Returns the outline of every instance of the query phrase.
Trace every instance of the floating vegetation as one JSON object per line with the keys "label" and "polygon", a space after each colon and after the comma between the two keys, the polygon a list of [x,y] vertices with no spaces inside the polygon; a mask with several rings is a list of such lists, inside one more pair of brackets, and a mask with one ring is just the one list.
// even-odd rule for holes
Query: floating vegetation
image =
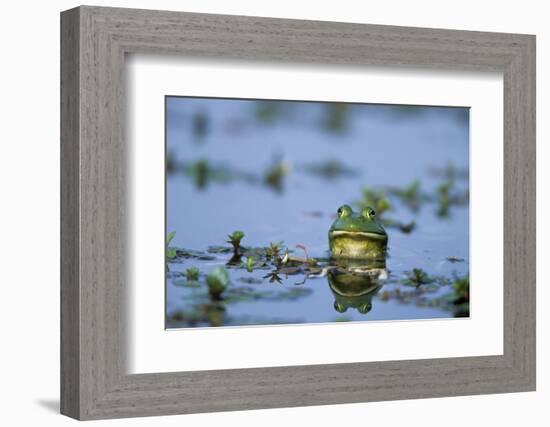
{"label": "floating vegetation", "polygon": [[226,183],[236,180],[240,180],[250,182],[256,182],[258,178],[252,174],[232,169],[223,165],[213,165],[206,159],[200,159],[189,163],[184,162],[174,166],[175,171],[179,170],[186,176],[192,179],[197,189],[202,190],[206,188],[211,182]]}
{"label": "floating vegetation", "polygon": [[416,227],[416,222],[413,220],[409,222],[406,223],[402,222],[389,218],[383,218],[380,222],[386,227],[390,228],[394,228],[398,229],[405,234],[408,234],[412,232]]}
{"label": "floating vegetation", "polygon": [[197,267],[191,267],[186,269],[185,273],[187,280],[192,281],[197,281],[199,278],[200,271],[199,270]]}
{"label": "floating vegetation", "polygon": [[175,286],[187,288],[200,288],[205,286],[196,280],[192,280],[184,279],[180,278],[180,279],[173,280],[173,283]]}
{"label": "floating vegetation", "polygon": [[333,180],[338,178],[347,177],[353,177],[358,175],[358,171],[347,166],[338,160],[334,159],[328,159],[323,162],[319,163],[311,163],[306,165],[299,168],[309,174],[313,175],[318,176],[327,180]]}
{"label": "floating vegetation", "polygon": [[217,254],[223,254],[232,253],[233,251],[234,250],[230,247],[226,246],[209,246],[207,250],[208,253]]}
{"label": "floating vegetation", "polygon": [[263,282],[263,280],[253,277],[241,277],[237,280],[239,281],[246,284],[255,284],[255,285],[264,283]]}
{"label": "floating vegetation", "polygon": [[413,270],[407,274],[407,277],[401,282],[406,285],[418,287],[422,285],[434,283],[435,279],[429,276],[426,272],[421,269],[417,268],[413,268]]}
{"label": "floating vegetation", "polygon": [[348,121],[350,109],[350,104],[342,103],[331,102],[325,104],[324,118],[322,122],[324,128],[329,131],[335,133],[342,133],[348,129],[349,125]]}
{"label": "floating vegetation", "polygon": [[272,101],[256,101],[254,104],[254,113],[255,117],[260,123],[267,124],[271,124],[275,122],[281,115],[281,103]]}
{"label": "floating vegetation", "polygon": [[418,211],[420,207],[421,203],[428,200],[427,196],[421,192],[421,181],[417,178],[412,181],[409,185],[403,188],[392,187],[388,189],[389,193],[397,197],[410,209],[414,212]]}
{"label": "floating vegetation", "polygon": [[450,182],[445,182],[437,187],[438,201],[438,207],[436,211],[437,216],[442,217],[447,217],[449,213],[450,202],[451,203],[449,194],[452,183]]}
{"label": "floating vegetation", "polygon": [[446,181],[453,182],[453,183],[458,180],[469,180],[469,174],[467,169],[458,169],[452,162],[448,162],[445,167],[434,167],[430,169],[430,174],[437,178],[441,178]]}
{"label": "floating vegetation", "polygon": [[264,178],[263,180],[266,185],[274,190],[279,193],[283,192],[284,186],[284,178],[290,173],[291,169],[291,164],[282,160],[275,160],[272,165],[268,167],[264,174]]}
{"label": "floating vegetation", "polygon": [[424,107],[415,105],[391,105],[388,106],[393,114],[403,117],[410,117],[414,115],[422,114],[424,110]]}
{"label": "floating vegetation", "polygon": [[192,120],[192,132],[193,138],[197,141],[201,141],[205,137],[208,132],[209,128],[209,116],[202,110],[198,110],[193,113]]}
{"label": "floating vegetation", "polygon": [[[172,272],[168,274],[174,286],[190,290],[186,300],[188,309],[177,312],[168,319],[172,326],[209,325],[221,326],[236,321],[227,317],[227,307],[233,304],[248,303],[256,301],[271,302],[292,302],[314,293],[314,286],[303,286],[308,278],[328,276],[331,289],[334,296],[334,309],[341,313],[352,307],[360,314],[367,315],[371,310],[373,296],[383,301],[394,299],[402,304],[436,308],[452,312],[454,316],[469,316],[469,276],[450,278],[444,275],[432,276],[420,268],[412,268],[401,281],[393,275],[388,276],[383,262],[378,269],[371,265],[365,269],[354,263],[333,264],[330,259],[320,257],[316,259],[311,257],[305,245],[295,245],[298,251],[303,252],[303,256],[293,256],[283,242],[271,242],[269,246],[244,248],[239,245],[245,233],[238,231],[229,235],[229,243],[233,242],[232,246],[208,247],[219,262],[221,257],[234,256],[235,247],[242,251],[244,260],[231,265],[232,269],[254,272],[258,268],[269,270],[260,276],[237,277],[233,279],[245,286],[231,285],[228,270],[223,266],[215,266],[206,277],[205,283],[200,281],[200,270],[194,266],[178,272]],[[378,295],[380,288],[379,278],[390,287]],[[199,251],[187,251],[197,259],[206,253]],[[287,279],[293,276],[303,276],[301,280],[288,283]],[[415,291],[404,291],[408,287],[413,287]],[[257,287],[265,282],[268,287]],[[270,283],[283,286],[269,287]]]}
{"label": "floating vegetation", "polygon": [[174,151],[170,151],[166,153],[166,163],[165,161],[166,167],[166,174],[170,174],[174,172],[176,168],[175,156],[173,152]]}
{"label": "floating vegetation", "polygon": [[[176,258],[182,258],[187,259],[191,258],[206,261],[211,261],[217,259],[213,256],[201,251],[194,250],[182,248],[176,248]],[[174,261],[173,259],[172,262]]]}
{"label": "floating vegetation", "polygon": [[443,218],[449,217],[451,206],[466,206],[469,202],[469,192],[467,188],[461,192],[455,185],[454,180],[448,179],[438,185],[433,193],[428,193],[421,190],[421,181],[417,178],[405,187],[372,188],[367,186],[363,186],[362,190],[362,198],[354,203],[361,209],[370,205],[375,209],[379,217],[379,221],[386,227],[398,229],[405,234],[409,234],[416,228],[417,224],[415,220],[404,222],[394,218],[390,218],[385,212],[393,209],[396,200],[400,201],[401,203],[413,212],[417,213],[423,203],[434,203],[438,206],[435,211],[436,217]]}
{"label": "floating vegetation", "polygon": [[362,199],[354,203],[361,209],[371,207],[377,212],[378,217],[382,218],[383,214],[391,208],[390,202],[385,193],[383,189],[374,190],[369,187],[365,186],[362,189]]}

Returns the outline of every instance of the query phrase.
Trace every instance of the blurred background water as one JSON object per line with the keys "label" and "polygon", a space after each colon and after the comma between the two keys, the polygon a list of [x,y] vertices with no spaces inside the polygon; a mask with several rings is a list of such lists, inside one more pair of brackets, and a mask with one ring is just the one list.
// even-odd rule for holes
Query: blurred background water
{"label": "blurred background water", "polygon": [[[166,324],[168,328],[182,327],[345,321],[392,320],[469,316],[469,180],[469,112],[467,108],[171,97],[166,97],[166,232],[176,232],[169,246],[178,249],[177,256],[168,260],[166,282]],[[308,255],[328,265],[328,229],[335,218],[337,208],[346,202],[356,209],[368,204],[376,209],[389,234],[387,277],[376,281],[376,288],[366,296],[344,298],[332,289],[326,276],[303,273],[273,275],[273,265],[258,265],[249,272],[244,266],[246,259],[226,266],[232,255],[226,236],[237,229],[246,233],[240,245],[249,248],[264,248],[276,242],[297,256],[305,256],[299,245],[306,247]],[[229,273],[226,295],[214,301],[207,291],[206,276],[215,266],[225,266]],[[185,273],[192,267],[199,269],[198,279]],[[369,307],[358,308],[366,298]]]}

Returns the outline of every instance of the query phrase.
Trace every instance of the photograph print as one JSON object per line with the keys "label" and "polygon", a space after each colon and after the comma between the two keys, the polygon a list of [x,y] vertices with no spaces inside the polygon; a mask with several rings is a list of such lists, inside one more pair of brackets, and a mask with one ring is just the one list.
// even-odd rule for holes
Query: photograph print
{"label": "photograph print", "polygon": [[238,99],[165,96],[165,237],[166,243],[165,288],[165,323],[166,329],[409,320],[469,317],[469,107],[461,107],[249,99]]}

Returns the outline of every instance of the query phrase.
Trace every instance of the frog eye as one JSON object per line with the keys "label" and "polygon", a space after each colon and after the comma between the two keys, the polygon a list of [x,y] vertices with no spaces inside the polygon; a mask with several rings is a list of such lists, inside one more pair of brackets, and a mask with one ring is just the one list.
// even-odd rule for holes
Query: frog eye
{"label": "frog eye", "polygon": [[352,210],[350,206],[348,205],[342,205],[337,211],[338,216],[341,218],[349,216],[352,212]]}
{"label": "frog eye", "polygon": [[347,309],[347,307],[336,301],[334,303],[334,308],[337,312],[342,313],[344,313]]}
{"label": "frog eye", "polygon": [[370,207],[367,207],[362,211],[362,215],[366,218],[370,220],[372,220],[374,219],[376,214],[374,210]]}
{"label": "frog eye", "polygon": [[372,306],[372,303],[364,303],[358,307],[358,311],[362,314],[366,314],[367,313],[371,310]]}

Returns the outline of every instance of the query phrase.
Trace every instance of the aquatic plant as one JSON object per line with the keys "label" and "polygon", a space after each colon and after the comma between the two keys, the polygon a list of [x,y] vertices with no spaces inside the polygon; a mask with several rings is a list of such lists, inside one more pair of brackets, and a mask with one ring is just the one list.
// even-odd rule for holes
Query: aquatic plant
{"label": "aquatic plant", "polygon": [[208,286],[208,290],[210,295],[213,299],[220,299],[221,295],[226,289],[229,283],[229,275],[224,266],[218,266],[213,269],[209,273],[206,278],[206,282]]}
{"label": "aquatic plant", "polygon": [[272,283],[276,282],[280,284],[282,283],[282,280],[279,275],[277,271],[273,271],[262,277],[264,279],[265,279],[269,278],[269,282]]}
{"label": "aquatic plant", "polygon": [[277,192],[282,192],[284,187],[284,178],[290,173],[291,167],[290,163],[282,160],[275,160],[272,165],[270,165],[264,173],[264,182],[267,186],[271,188]]}
{"label": "aquatic plant", "polygon": [[422,201],[426,200],[426,196],[421,192],[421,182],[417,177],[407,186],[403,188],[394,188],[389,190],[392,194],[401,199],[406,206],[414,212],[418,211],[422,202]]}
{"label": "aquatic plant", "polygon": [[461,169],[457,168],[453,162],[448,162],[444,167],[435,167],[431,169],[431,175],[437,178],[442,178],[447,181],[454,182],[457,180],[469,180],[469,173],[467,168]]}
{"label": "aquatic plant", "polygon": [[454,304],[461,304],[469,301],[469,274],[464,277],[460,278],[456,278],[453,284],[454,300]]}
{"label": "aquatic plant", "polygon": [[175,156],[172,150],[166,153],[166,171],[168,174],[173,173],[176,169],[176,165]]}
{"label": "aquatic plant", "polygon": [[202,140],[206,135],[208,131],[209,125],[209,119],[207,114],[203,110],[195,111],[192,117],[192,133],[195,140]]}
{"label": "aquatic plant", "polygon": [[246,268],[248,272],[252,272],[255,265],[255,258],[250,256],[246,258]]}
{"label": "aquatic plant", "polygon": [[172,259],[176,258],[177,254],[176,249],[168,246],[175,236],[177,232],[173,231],[169,233],[168,233],[166,241],[166,256],[168,259]]}
{"label": "aquatic plant", "polygon": [[436,279],[431,278],[426,272],[419,268],[413,268],[412,272],[409,272],[406,278],[403,282],[405,285],[409,285],[418,287],[421,285],[433,283]]}
{"label": "aquatic plant", "polygon": [[280,103],[271,101],[256,101],[255,106],[254,115],[259,122],[266,124],[270,124],[279,118],[281,114]]}
{"label": "aquatic plant", "polygon": [[264,250],[265,252],[265,256],[267,260],[273,260],[276,264],[280,264],[282,260],[280,255],[281,249],[285,242],[281,241],[279,242],[270,242],[270,246],[265,248]]}
{"label": "aquatic plant", "polygon": [[347,166],[338,160],[334,159],[329,159],[325,161],[320,163],[314,163],[308,164],[302,167],[305,172],[310,174],[315,175],[328,180],[332,180],[341,177],[350,177],[358,175],[358,171]]}
{"label": "aquatic plant", "polygon": [[304,245],[296,244],[296,248],[303,250],[306,258],[295,257],[291,257],[287,248],[285,254],[281,260],[280,264],[296,266],[316,266],[318,261],[314,258],[309,258],[308,254],[307,249]]}
{"label": "aquatic plant", "polygon": [[197,267],[190,267],[185,270],[185,275],[188,281],[196,281],[198,280],[200,271],[199,270]]}
{"label": "aquatic plant", "polygon": [[383,213],[391,208],[391,204],[389,200],[382,189],[376,190],[370,188],[365,185],[362,189],[362,199],[355,204],[362,209],[369,207],[372,207],[376,212],[378,217],[381,217]]}
{"label": "aquatic plant", "polygon": [[248,172],[234,169],[227,166],[218,164],[212,165],[208,159],[203,158],[190,162],[183,162],[174,166],[173,167],[180,171],[186,176],[192,179],[197,189],[202,190],[206,188],[211,182],[226,184],[235,180],[240,180],[249,183],[256,183],[261,180],[258,176]]}
{"label": "aquatic plant", "polygon": [[407,223],[406,223],[389,218],[385,218],[381,219],[382,226],[383,225],[389,228],[395,228],[399,229],[402,233],[408,234],[412,232],[416,227],[416,222],[413,220]]}
{"label": "aquatic plant", "polygon": [[323,121],[323,125],[325,129],[334,133],[343,133],[347,129],[348,125],[348,114],[350,110],[350,104],[342,103],[331,102],[326,104],[325,112]]}
{"label": "aquatic plant", "polygon": [[239,252],[241,240],[245,237],[245,233],[239,230],[237,230],[230,234],[228,235],[228,239],[226,242],[231,244],[233,247],[233,251],[236,256]]}
{"label": "aquatic plant", "polygon": [[447,217],[449,213],[449,209],[451,202],[450,193],[452,182],[448,181],[444,183],[439,185],[436,190],[438,197],[438,207],[436,211],[436,215],[440,217]]}

